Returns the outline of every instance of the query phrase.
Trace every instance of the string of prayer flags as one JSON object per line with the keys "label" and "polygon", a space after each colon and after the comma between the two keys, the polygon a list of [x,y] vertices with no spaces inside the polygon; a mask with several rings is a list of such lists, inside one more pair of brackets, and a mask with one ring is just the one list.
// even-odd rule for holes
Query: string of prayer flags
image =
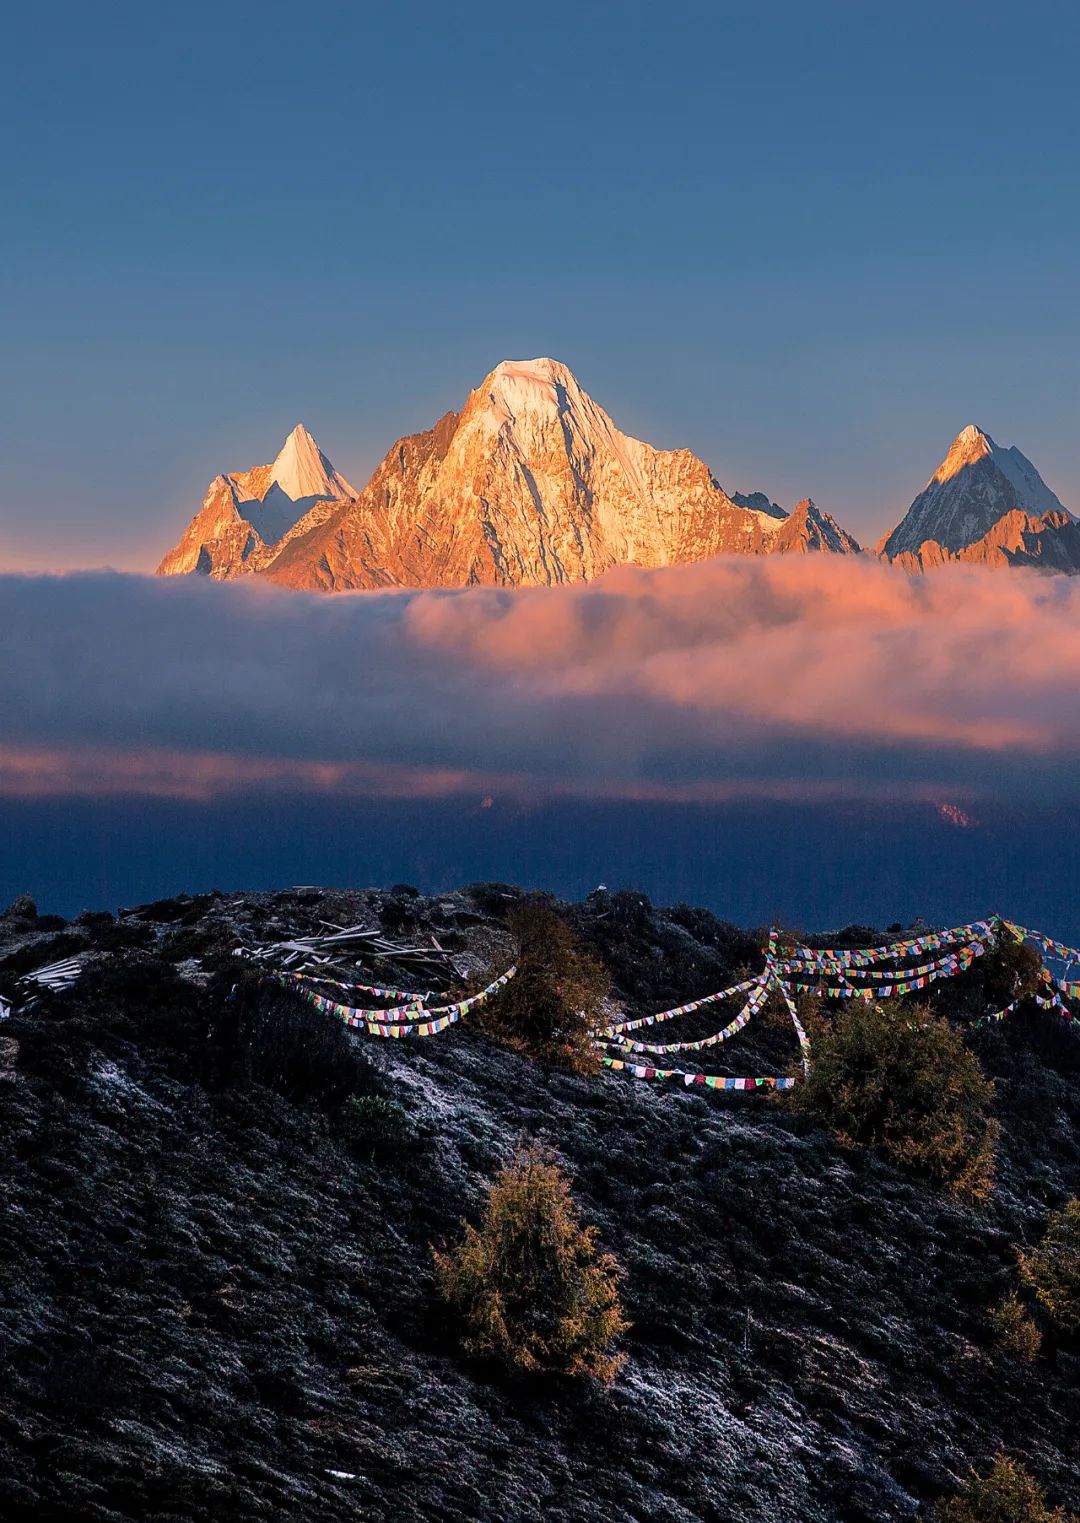
{"label": "string of prayer flags", "polygon": [[655,1014],[608,1025],[597,1029],[594,1034],[599,1037],[612,1037],[649,1026],[664,1023],[680,1015],[691,1013],[708,1005],[751,990],[762,981],[760,974],[733,986]]}
{"label": "string of prayer flags", "polygon": [[661,1069],[649,1066],[631,1063],[619,1059],[604,1057],[601,1061],[607,1067],[613,1070],[625,1072],[632,1077],[640,1079],[682,1079],[687,1087],[698,1085],[716,1089],[743,1091],[761,1089],[785,1090],[794,1086],[795,1078],[788,1076],[770,1076],[740,1077],[720,1075],[710,1075],[677,1069]]}
{"label": "string of prayer flags", "polygon": [[368,994],[377,998],[407,1002],[409,1007],[420,1008],[435,1000],[449,998],[450,991],[429,991],[419,992],[347,982],[331,978],[315,971],[299,971],[285,970],[281,976],[300,983],[311,982],[327,985],[348,992]]}
{"label": "string of prayer flags", "polygon": [[606,1039],[608,1043],[636,1053],[650,1052],[655,1054],[683,1051],[699,1051],[724,1042],[746,1026],[752,1017],[760,1008],[768,994],[768,986],[761,983],[751,994],[745,1006],[730,1024],[718,1032],[695,1041],[679,1041],[663,1044],[655,1044],[631,1040],[624,1035],[618,1034]]}
{"label": "string of prayer flags", "polygon": [[833,999],[841,999],[854,997],[872,1000],[902,996],[918,991],[943,978],[951,977],[969,967],[973,959],[969,956],[939,966],[935,971],[911,978],[901,971],[893,974],[891,983],[866,986],[857,986],[852,984],[817,986],[826,997]]}
{"label": "string of prayer flags", "polygon": [[984,940],[996,930],[1000,918],[993,916],[986,919],[944,931],[932,932],[871,948],[853,949],[816,949],[805,946],[797,946],[783,959],[785,967],[864,967],[877,962],[900,959],[949,946],[961,941]]}
{"label": "string of prayer flags", "polygon": [[435,1035],[456,1022],[470,1010],[485,1002],[516,974],[517,969],[515,964],[477,994],[451,1005],[410,1012],[414,1018],[407,1022],[397,1022],[386,1018],[400,1013],[396,1011],[371,1011],[349,1007],[309,989],[292,985],[314,1008],[337,1017],[350,1027],[366,1029],[369,1035],[391,1038]]}
{"label": "string of prayer flags", "polygon": [[810,1072],[810,1043],[806,1032],[801,1023],[794,1000],[791,986],[778,978],[777,983],[785,1002],[799,1041],[804,1075],[808,1077]]}
{"label": "string of prayer flags", "polygon": [[848,980],[853,979],[895,983],[898,979],[908,981],[921,977],[963,971],[977,957],[985,954],[986,944],[981,941],[974,941],[943,957],[909,969],[892,969],[852,968],[844,972],[834,967],[821,967],[816,978],[809,971],[791,970],[791,964],[780,963],[780,971],[790,983],[805,987],[813,987],[821,983],[824,975],[831,973]]}
{"label": "string of prayer flags", "polygon": [[1039,932],[1006,921],[1005,924],[1022,940],[1031,940],[1037,943],[1045,953],[1067,962],[1080,963],[1080,950],[1065,945]]}

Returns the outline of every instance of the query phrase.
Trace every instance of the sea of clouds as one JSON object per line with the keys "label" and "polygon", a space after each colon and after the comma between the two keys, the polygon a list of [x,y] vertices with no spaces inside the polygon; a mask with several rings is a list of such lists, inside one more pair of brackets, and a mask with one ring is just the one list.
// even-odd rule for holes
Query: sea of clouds
{"label": "sea of clouds", "polygon": [[249,580],[230,584],[102,573],[0,577],[0,796],[47,797],[137,794],[205,798],[258,788],[418,797],[473,792],[527,796],[719,801],[745,796],[799,799],[849,797],[1070,800],[1076,796],[1080,742],[1080,580],[957,566],[915,579],[867,558],[732,558],[654,572],[624,568],[588,586],[303,596]]}

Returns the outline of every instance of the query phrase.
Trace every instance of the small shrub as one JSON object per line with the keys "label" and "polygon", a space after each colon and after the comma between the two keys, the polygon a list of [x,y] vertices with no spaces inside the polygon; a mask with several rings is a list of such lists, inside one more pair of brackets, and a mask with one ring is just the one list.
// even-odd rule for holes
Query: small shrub
{"label": "small shrub", "polygon": [[1009,1354],[1028,1363],[1035,1361],[1041,1346],[1041,1334],[1017,1295],[1013,1293],[990,1312],[990,1320],[998,1344]]}
{"label": "small shrub", "polygon": [[118,921],[113,923],[102,925],[95,933],[94,943],[97,950],[107,952],[119,952],[133,950],[147,949],[155,945],[156,940],[153,925]]}
{"label": "small shrub", "polygon": [[491,1186],[480,1229],[466,1224],[464,1239],[451,1253],[433,1253],[442,1296],[462,1313],[469,1332],[465,1346],[470,1353],[495,1357],[516,1370],[592,1377],[606,1384],[612,1381],[625,1358],[612,1347],[629,1325],[623,1318],[618,1291],[619,1269],[612,1255],[597,1253],[597,1229],[580,1223],[566,1176],[543,1150],[528,1148],[519,1151]]}
{"label": "small shrub", "polygon": [[161,948],[162,957],[173,963],[200,958],[214,947],[214,937],[202,928],[183,926],[175,932],[167,936]]}
{"label": "small shrub", "polygon": [[1080,1199],[1073,1198],[1062,1210],[1050,1215],[1045,1236],[1036,1247],[1019,1253],[1020,1276],[1034,1291],[1038,1301],[1057,1329],[1068,1334],[1080,1334]]}
{"label": "small shrub", "polygon": [[196,924],[203,916],[211,901],[211,895],[190,896],[181,894],[177,896],[163,899],[140,906],[133,912],[140,920],[163,924],[182,923],[186,925]]}
{"label": "small shrub", "polygon": [[87,941],[81,936],[66,931],[51,936],[46,940],[29,943],[0,959],[0,971],[11,976],[22,975],[85,950]]}
{"label": "small shrub", "polygon": [[524,897],[519,887],[498,882],[482,882],[469,885],[465,892],[479,911],[501,920],[512,907],[519,905]]}
{"label": "small shrub", "polygon": [[490,1005],[479,1010],[479,1025],[494,1038],[541,1061],[561,1065],[579,1073],[594,1074],[600,1065],[589,1034],[600,1021],[602,1001],[610,985],[604,967],[581,949],[569,924],[545,900],[533,899],[513,909],[507,920],[518,947],[517,974]]}
{"label": "small shrub", "polygon": [[80,926],[92,931],[111,924],[114,919],[112,912],[105,910],[100,911],[84,910],[77,917],[75,923]]}
{"label": "small shrub", "polygon": [[377,1155],[387,1155],[399,1153],[410,1146],[414,1139],[414,1130],[408,1114],[400,1103],[384,1097],[369,1095],[360,1096],[352,1095],[345,1100],[334,1120],[334,1132],[342,1142],[373,1161]]}
{"label": "small shrub", "polygon": [[990,1010],[1001,1009],[1019,997],[1032,995],[1039,989],[1042,961],[1038,953],[1006,931],[1000,931],[989,951],[974,964],[982,983],[983,998]]}
{"label": "small shrub", "polygon": [[267,1086],[294,1104],[312,1103],[323,1110],[336,1111],[350,1095],[368,1092],[374,1086],[370,1065],[336,1017],[320,1012],[292,994],[268,984],[256,974],[246,974],[236,985],[230,998],[212,1004],[210,1029],[205,1051],[205,1082],[216,1088],[255,1083]]}
{"label": "small shrub", "polygon": [[34,922],[39,917],[36,902],[31,895],[25,893],[16,897],[0,915],[2,919],[29,922]]}
{"label": "small shrub", "polygon": [[876,1149],[897,1163],[912,1168],[959,1195],[978,1198],[988,1194],[992,1181],[993,1153],[998,1127],[987,1114],[994,1089],[958,1033],[928,1007],[905,1007],[891,1000],[878,1004],[852,999],[830,1025],[821,1027],[812,1037],[812,1067],[809,1079],[794,1090],[794,1107],[829,1127],[842,1147]]}
{"label": "small shrub", "polygon": [[383,927],[390,932],[398,933],[417,926],[416,904],[409,900],[403,901],[395,896],[387,896],[380,909],[380,920]]}
{"label": "small shrub", "polygon": [[136,951],[129,956],[99,960],[88,967],[77,987],[79,1007],[94,1012],[105,1025],[122,1031],[129,1022],[141,1042],[158,1049],[164,1048],[194,1056],[196,1063],[206,1023],[201,992],[191,984],[180,978],[170,962]]}
{"label": "small shrub", "polygon": [[1001,1453],[985,1478],[972,1470],[962,1490],[954,1497],[938,1505],[933,1514],[938,1523],[1077,1523],[1073,1515],[1066,1515],[1062,1508],[1048,1509],[1044,1491],[1022,1465]]}

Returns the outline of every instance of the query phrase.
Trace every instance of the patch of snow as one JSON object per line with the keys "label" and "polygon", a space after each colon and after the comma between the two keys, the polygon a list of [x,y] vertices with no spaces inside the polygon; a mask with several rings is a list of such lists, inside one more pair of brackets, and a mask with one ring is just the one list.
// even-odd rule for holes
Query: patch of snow
{"label": "patch of snow", "polygon": [[270,469],[270,479],[291,502],[295,503],[303,499],[343,500],[357,495],[354,489],[334,468],[331,462],[302,424],[298,424],[289,435]]}

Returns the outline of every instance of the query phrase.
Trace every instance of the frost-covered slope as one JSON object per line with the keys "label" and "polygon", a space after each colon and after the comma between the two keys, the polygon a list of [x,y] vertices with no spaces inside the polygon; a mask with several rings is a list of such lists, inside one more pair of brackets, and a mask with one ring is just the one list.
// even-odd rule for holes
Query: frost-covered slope
{"label": "frost-covered slope", "polygon": [[199,572],[223,579],[257,569],[268,561],[268,546],[278,550],[294,529],[320,504],[356,497],[355,490],[337,471],[302,424],[292,430],[273,463],[245,471],[219,475],[211,482],[201,508],[176,546],[164,556],[158,568],[159,575]]}
{"label": "frost-covered slope", "polygon": [[[1016,1250],[1041,1238],[1049,1211],[1080,1190],[1080,1043],[1053,1013],[1037,1012],[967,1033],[995,1088],[1000,1178],[989,1201],[966,1207],[875,1154],[844,1151],[823,1131],[756,1097],[550,1070],[492,1043],[469,1017],[431,1040],[385,1041],[357,1035],[244,970],[236,946],[361,923],[393,939],[443,946],[472,974],[513,951],[505,917],[519,891],[491,884],[429,899],[410,891],[304,891],[182,898],[57,926],[20,901],[0,917],[0,985],[61,955],[81,958],[79,983],[0,1023],[0,1237],[3,1398],[0,1402],[0,1516],[8,1523],[140,1523],[212,1518],[215,1523],[503,1523],[914,1523],[1004,1446],[1068,1509],[1080,1507],[1075,1411],[1080,1362],[1075,1339],[1050,1342],[1030,1365],[996,1340],[990,1314],[1016,1286]],[[463,1352],[460,1326],[439,1298],[430,1250],[479,1220],[487,1183],[524,1137],[543,1141],[571,1175],[576,1206],[623,1269],[627,1364],[610,1390],[506,1373]],[[600,894],[563,910],[634,1016],[716,990],[761,959],[761,939],[689,906],[661,911],[635,893]],[[403,1125],[378,1147],[348,1142],[337,1110],[350,1092],[394,1102]],[[762,1020],[740,1033],[729,1062],[760,1073],[797,1062],[792,1030]],[[937,997],[965,1027],[989,991],[983,959]],[[356,976],[397,985],[413,975],[404,965],[379,961]],[[842,944],[867,945],[882,934],[851,928]]]}
{"label": "frost-covered slope", "polygon": [[1069,570],[1080,570],[1080,559],[1072,544],[1076,537],[1071,516],[1031,463],[1016,447],[1000,447],[976,425],[967,425],[955,439],[945,459],[901,521],[880,546],[881,553],[908,566],[925,568],[954,558],[994,564],[1036,563]]}

